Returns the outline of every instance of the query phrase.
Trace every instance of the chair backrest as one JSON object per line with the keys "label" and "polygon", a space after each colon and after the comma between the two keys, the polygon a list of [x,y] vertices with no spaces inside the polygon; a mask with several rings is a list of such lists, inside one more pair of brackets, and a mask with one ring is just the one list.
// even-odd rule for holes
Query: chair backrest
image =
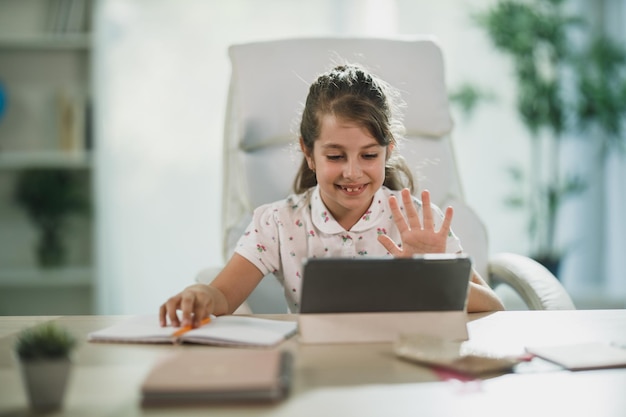
{"label": "chair backrest", "polygon": [[453,127],[445,85],[443,58],[440,48],[432,37],[404,37],[397,38],[303,38],[277,40],[234,45],[228,48],[232,66],[224,140],[224,184],[223,215],[224,257],[229,256],[236,241],[249,220],[251,211],[258,205],[284,198],[290,193],[293,180],[302,158],[297,142],[300,114],[311,82],[321,73],[338,64],[347,62],[362,64],[400,91],[406,106],[403,110],[407,137],[398,146],[413,172],[417,184],[416,196],[424,188],[430,189],[433,202],[443,208],[450,204],[456,209],[452,228],[460,238],[466,252],[471,255],[479,272],[486,278],[487,239],[484,227],[475,214],[464,202],[450,135]]}

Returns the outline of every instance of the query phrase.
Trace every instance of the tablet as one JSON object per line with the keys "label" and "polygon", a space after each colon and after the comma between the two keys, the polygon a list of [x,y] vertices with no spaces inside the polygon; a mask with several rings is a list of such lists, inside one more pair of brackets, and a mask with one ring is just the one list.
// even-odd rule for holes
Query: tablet
{"label": "tablet", "polygon": [[472,265],[471,259],[467,255],[445,254],[436,254],[410,258],[311,258],[304,263],[301,293],[300,313],[339,313],[437,311],[465,311]]}

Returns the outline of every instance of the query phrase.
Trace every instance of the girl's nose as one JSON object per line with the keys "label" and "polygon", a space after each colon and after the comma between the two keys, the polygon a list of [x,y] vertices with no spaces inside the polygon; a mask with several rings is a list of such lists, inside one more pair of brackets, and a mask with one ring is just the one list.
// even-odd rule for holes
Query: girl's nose
{"label": "girl's nose", "polygon": [[352,159],[347,161],[344,167],[344,173],[343,171],[344,178],[351,179],[355,179],[360,178],[361,174],[362,174],[362,170],[358,161],[359,160]]}

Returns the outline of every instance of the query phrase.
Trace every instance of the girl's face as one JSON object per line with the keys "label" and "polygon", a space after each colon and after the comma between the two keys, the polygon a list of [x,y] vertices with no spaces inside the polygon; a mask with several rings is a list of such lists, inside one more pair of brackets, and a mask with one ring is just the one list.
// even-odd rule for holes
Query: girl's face
{"label": "girl's face", "polygon": [[309,166],[316,174],[322,200],[333,216],[345,230],[350,230],[365,213],[371,204],[374,195],[384,182],[385,174],[385,165],[388,149],[380,145],[374,137],[364,128],[353,122],[339,119],[332,115],[323,116],[319,139],[315,140],[312,155],[303,146],[303,151]]}

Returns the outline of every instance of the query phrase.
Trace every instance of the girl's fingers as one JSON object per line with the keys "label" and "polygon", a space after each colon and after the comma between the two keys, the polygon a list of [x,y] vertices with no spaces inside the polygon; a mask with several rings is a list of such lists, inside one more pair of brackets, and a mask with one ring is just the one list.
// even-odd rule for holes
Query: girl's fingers
{"label": "girl's fingers", "polygon": [[406,188],[401,191],[401,194],[408,222],[409,227],[412,229],[421,229],[421,224],[417,208],[414,202],[411,194],[408,188]]}
{"label": "girl's fingers", "polygon": [[163,304],[160,306],[159,313],[159,320],[161,327],[165,327],[167,324],[167,309],[165,304]]}
{"label": "girl's fingers", "polygon": [[397,246],[393,240],[386,235],[382,234],[378,236],[378,240],[392,256],[396,257],[400,255],[401,253],[400,249]]}
{"label": "girl's fingers", "polygon": [[198,306],[196,306],[197,303],[195,294],[184,293],[182,299],[180,308],[182,312],[182,326],[192,326],[194,309]]}
{"label": "girl's fingers", "polygon": [[425,228],[423,229],[434,230],[434,225],[432,209],[430,198],[429,190],[423,190],[421,195],[422,199],[423,226]]}
{"label": "girl's fingers", "polygon": [[204,305],[206,304],[202,303],[197,302],[196,305],[194,312],[193,323],[193,327],[195,328],[200,326],[203,319],[209,316],[209,305]]}
{"label": "girl's fingers", "polygon": [[390,196],[389,203],[393,218],[397,228],[401,234],[408,230],[409,230],[409,226],[406,221],[399,207],[398,202],[395,196]]}
{"label": "girl's fingers", "polygon": [[453,208],[449,205],[446,209],[444,219],[442,223],[442,225],[440,229],[440,233],[445,234],[443,235],[448,236],[451,227],[451,223],[453,216]]}
{"label": "girl's fingers", "polygon": [[169,299],[162,308],[164,308],[166,314],[169,319],[171,324],[176,327],[181,326],[177,314],[177,309],[180,302],[180,294],[177,295]]}

